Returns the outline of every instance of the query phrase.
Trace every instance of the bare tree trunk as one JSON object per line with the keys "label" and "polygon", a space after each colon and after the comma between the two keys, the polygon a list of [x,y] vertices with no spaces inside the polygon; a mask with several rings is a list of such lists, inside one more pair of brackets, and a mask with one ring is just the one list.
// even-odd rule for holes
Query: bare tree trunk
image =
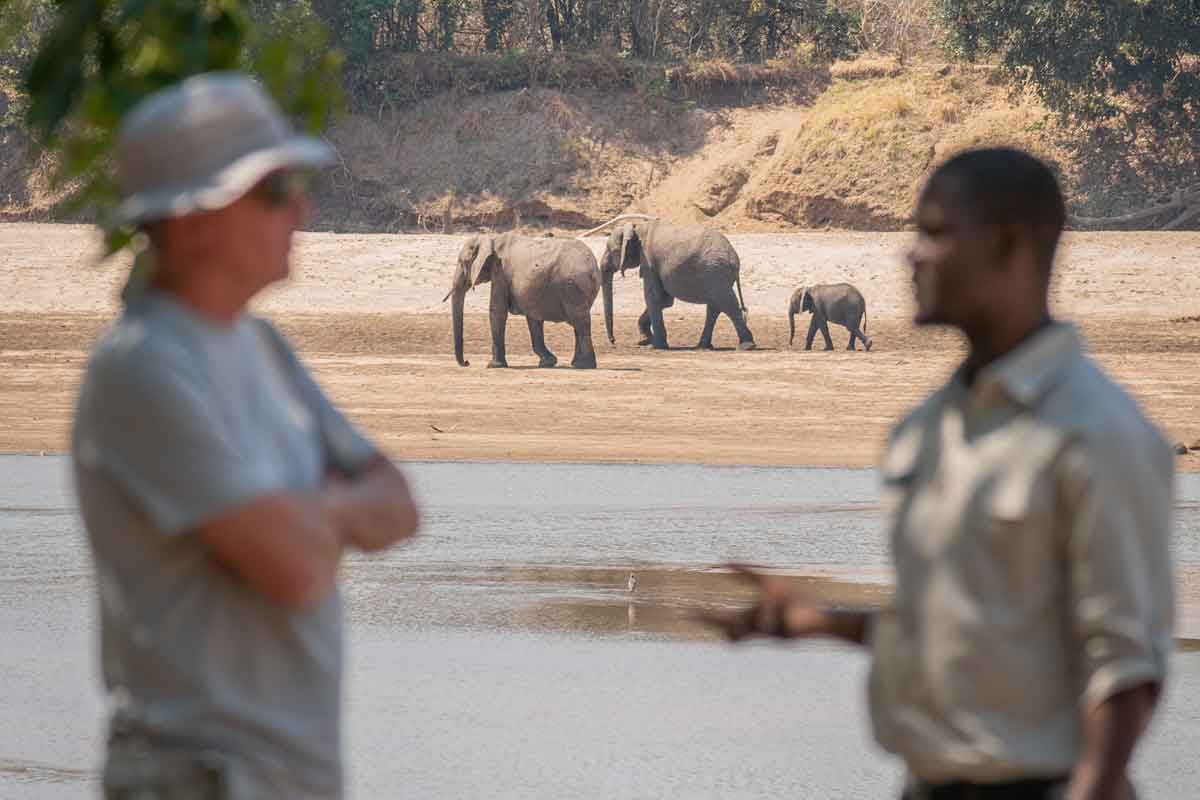
{"label": "bare tree trunk", "polygon": [[657,50],[660,39],[661,20],[663,12],[666,6],[666,0],[657,0],[658,6],[656,11],[654,20],[653,37],[651,52],[651,59],[654,60],[657,56]]}
{"label": "bare tree trunk", "polygon": [[542,18],[542,4],[543,0],[528,0],[529,45],[532,49],[536,49],[541,51],[545,51],[545,41]]}

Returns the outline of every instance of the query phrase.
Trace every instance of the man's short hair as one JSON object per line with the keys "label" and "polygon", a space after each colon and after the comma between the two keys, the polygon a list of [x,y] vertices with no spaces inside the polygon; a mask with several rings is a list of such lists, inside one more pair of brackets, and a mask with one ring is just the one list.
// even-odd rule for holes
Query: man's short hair
{"label": "man's short hair", "polygon": [[970,213],[978,223],[985,225],[1014,225],[1027,231],[1034,243],[1039,265],[1048,279],[1057,245],[1066,221],[1065,203],[1057,178],[1046,164],[1028,153],[1012,148],[986,148],[966,151],[953,157],[934,172],[927,185],[926,194],[943,188],[956,191]]}

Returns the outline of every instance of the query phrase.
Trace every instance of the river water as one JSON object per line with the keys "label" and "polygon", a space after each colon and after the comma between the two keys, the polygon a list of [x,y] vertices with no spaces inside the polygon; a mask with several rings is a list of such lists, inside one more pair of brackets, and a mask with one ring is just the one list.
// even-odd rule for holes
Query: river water
{"label": "river water", "polygon": [[[889,577],[874,472],[866,471],[644,466],[441,463],[408,465],[426,520],[419,541],[378,558],[350,558],[343,575],[348,604],[347,757],[353,798],[599,798],[882,798],[896,796],[900,767],[871,742],[863,695],[866,659],[860,652],[829,644],[727,646],[693,626],[690,611],[739,599],[738,588],[712,566],[735,558],[812,576],[811,591],[840,599],[870,601]],[[87,549],[73,507],[65,458],[0,457],[0,799],[94,797],[101,751],[104,707],[96,668],[94,607]],[[1194,798],[1200,784],[1200,765],[1193,756],[1200,741],[1200,654],[1179,653],[1162,712],[1136,760],[1135,775],[1147,798]],[[1200,475],[1181,476],[1175,550],[1177,562],[1188,574],[1200,567]],[[639,577],[635,593],[625,591],[630,571]]]}

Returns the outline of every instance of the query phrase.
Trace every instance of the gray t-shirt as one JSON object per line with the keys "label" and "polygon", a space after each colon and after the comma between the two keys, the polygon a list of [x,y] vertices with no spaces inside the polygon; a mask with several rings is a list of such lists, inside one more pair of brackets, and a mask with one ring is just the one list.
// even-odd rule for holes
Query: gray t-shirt
{"label": "gray t-shirt", "polygon": [[336,591],[313,609],[296,613],[273,604],[209,557],[195,529],[264,494],[317,488],[330,468],[351,476],[373,458],[376,450],[333,408],[279,334],[265,321],[246,313],[231,328],[216,325],[160,292],[139,297],[95,347],[81,387],[73,438],[76,488],[96,567],[100,601],[103,672],[114,701],[113,726],[142,733],[161,745],[214,752],[227,764],[234,797],[338,798],[342,784],[339,729],[342,658],[342,607]]}

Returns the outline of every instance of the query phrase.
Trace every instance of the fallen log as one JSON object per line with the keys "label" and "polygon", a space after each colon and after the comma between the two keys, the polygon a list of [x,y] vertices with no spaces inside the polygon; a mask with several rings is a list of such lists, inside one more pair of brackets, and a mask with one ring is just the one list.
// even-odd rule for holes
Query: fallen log
{"label": "fallen log", "polygon": [[1179,212],[1160,230],[1175,230],[1200,213],[1200,184],[1186,189],[1180,189],[1176,191],[1171,201],[1153,206],[1143,210],[1115,217],[1089,217],[1077,215],[1068,215],[1067,223],[1072,227],[1105,227],[1128,224],[1153,219],[1169,212]]}

